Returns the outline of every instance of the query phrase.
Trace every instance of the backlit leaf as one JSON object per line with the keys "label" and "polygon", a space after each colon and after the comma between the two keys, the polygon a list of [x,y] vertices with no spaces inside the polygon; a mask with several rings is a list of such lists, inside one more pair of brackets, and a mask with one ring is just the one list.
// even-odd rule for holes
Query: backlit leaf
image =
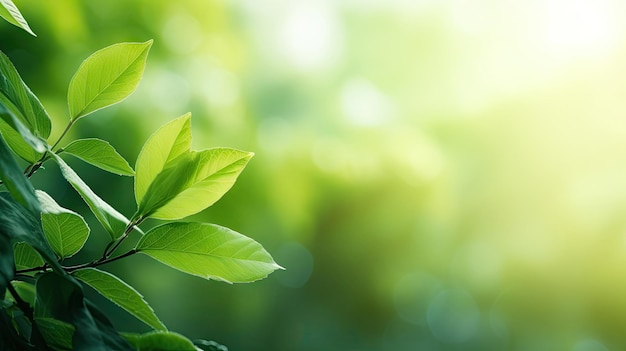
{"label": "backlit leaf", "polygon": [[52,152],[52,156],[58,164],[64,177],[74,188],[88,205],[96,217],[113,239],[119,238],[122,234],[129,220],[103,200],[92,191],[86,183],[59,157]]}
{"label": "backlit leaf", "polygon": [[17,270],[22,270],[42,266],[44,262],[38,252],[29,245],[24,242],[19,242],[14,245],[14,255],[15,265]]}
{"label": "backlit leaf", "polygon": [[81,64],[70,83],[68,93],[68,102],[71,120],[76,120],[97,110],[117,103],[123,100],[133,92],[142,78],[149,49],[152,44],[152,40],[142,43],[118,43],[99,50],[90,56]]}
{"label": "backlit leaf", "polygon": [[207,279],[214,279],[229,282],[249,282],[261,279],[280,267],[274,261],[268,252],[257,242],[245,236],[230,229],[212,224],[200,223],[169,223],[150,230],[141,238],[136,247],[137,250],[183,272]]}
{"label": "backlit leaf", "polygon": [[38,327],[40,332],[49,347],[50,346],[53,350],[66,351],[72,351],[72,340],[75,329],[74,325],[49,317],[38,317],[34,319]]}
{"label": "backlit leaf", "polygon": [[161,127],[153,134],[149,138],[144,145],[137,159],[135,167],[135,194],[137,205],[140,204],[146,192],[150,185],[160,172],[175,160],[190,151],[192,138],[190,120],[191,114],[188,113],[176,119],[175,119]]}
{"label": "backlit leaf", "polygon": [[36,36],[36,34],[32,31],[27,22],[13,2],[10,0],[0,0],[0,17],[2,17],[10,23],[23,29],[31,35]]}
{"label": "backlit leaf", "polygon": [[139,319],[153,328],[159,330],[168,330],[158,318],[152,309],[139,293],[132,287],[117,277],[107,272],[101,271],[94,268],[88,268],[76,271],[72,274],[77,278],[93,288],[102,295],[127,311]]}
{"label": "backlit leaf", "polygon": [[215,148],[197,152],[193,151],[179,161],[160,173],[152,183],[137,211],[142,215],[160,219],[179,219],[196,213],[210,206],[220,199],[233,185],[237,178],[253,155],[253,153],[227,148]]}
{"label": "backlit leaf", "polygon": [[61,258],[65,258],[70,257],[82,249],[90,233],[90,229],[82,216],[72,211],[59,206],[52,197],[43,191],[37,190],[36,193],[42,208],[42,223],[45,235],[50,245],[56,254]]}
{"label": "backlit leaf", "polygon": [[99,139],[93,138],[91,139],[83,139],[75,140],[64,148],[63,151],[73,155],[93,165],[102,169],[116,174],[130,176],[134,175],[134,172],[126,160],[106,141]]}

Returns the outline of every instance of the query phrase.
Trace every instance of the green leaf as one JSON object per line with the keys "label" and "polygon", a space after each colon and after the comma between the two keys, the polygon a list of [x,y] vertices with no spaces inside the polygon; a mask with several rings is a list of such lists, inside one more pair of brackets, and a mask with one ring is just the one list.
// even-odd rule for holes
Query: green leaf
{"label": "green leaf", "polygon": [[16,270],[22,270],[42,266],[44,262],[42,258],[36,250],[29,245],[24,242],[19,242],[14,245],[14,251],[13,249]]}
{"label": "green leaf", "polygon": [[[41,256],[48,264],[52,268],[59,273],[64,272],[57,260],[55,255],[46,240],[44,236],[39,213],[32,213],[27,210],[6,193],[0,192],[0,247],[3,248],[6,246],[7,250],[2,252],[2,258],[7,260],[10,256],[11,270],[11,276],[12,278],[13,262],[12,244],[18,242],[25,242],[38,251]],[[4,261],[0,261],[0,271],[4,266]]]}
{"label": "green leaf", "polygon": [[88,300],[85,300],[86,306],[96,323],[97,328],[101,331],[101,335],[107,350],[135,350],[121,334],[117,332],[117,331],[105,315],[99,310],[95,304]]}
{"label": "green leaf", "polygon": [[5,291],[8,285],[14,276],[14,261],[13,256],[11,250],[11,244],[8,235],[4,232],[4,228],[0,227],[0,296],[4,296]]}
{"label": "green leaf", "polygon": [[136,250],[152,257],[174,268],[186,273],[209,279],[221,280],[227,282],[249,282],[262,279],[275,270],[283,268],[276,264],[268,252],[257,242],[245,236],[230,229],[213,224],[199,223],[169,223],[149,230],[137,243]]}
{"label": "green leaf", "polygon": [[24,123],[24,124],[35,135],[45,139],[49,136],[51,129],[51,121],[42,104],[23,81],[15,68],[8,58],[4,53],[0,52],[0,104],[2,104]]}
{"label": "green leaf", "polygon": [[7,188],[14,199],[21,204],[32,214],[38,213],[40,209],[39,203],[35,195],[34,189],[32,185],[22,172],[4,140],[1,134],[0,137],[0,178]]}
{"label": "green leaf", "polygon": [[155,331],[143,334],[136,334],[126,333],[122,334],[136,349],[138,351],[196,351],[198,350],[190,340],[179,334],[172,332]]}
{"label": "green leaf", "polygon": [[161,219],[179,219],[201,211],[216,202],[230,189],[253,154],[252,153],[226,148],[217,148],[200,151],[191,151],[191,137],[190,114],[186,114],[168,123],[155,132],[145,143],[137,159],[135,182],[135,195],[138,206],[136,217],[151,217]]}
{"label": "green leaf", "polygon": [[135,194],[137,205],[140,204],[146,192],[150,185],[160,172],[180,156],[186,154],[190,151],[192,138],[190,120],[191,114],[188,113],[171,121],[160,128],[156,132],[151,135],[142,148],[139,155],[136,163],[135,188]]}
{"label": "green leaf", "polygon": [[40,202],[42,209],[42,224],[45,235],[54,252],[62,259],[72,256],[82,249],[90,233],[90,229],[82,216],[72,211],[59,206],[51,196],[40,190],[36,190],[36,194]]}
{"label": "green leaf", "polygon": [[31,306],[34,306],[35,296],[35,286],[29,283],[21,281],[13,281],[11,283],[20,297]]}
{"label": "green leaf", "polygon": [[46,143],[32,133],[22,122],[19,118],[2,104],[0,102],[0,131],[4,136],[9,146],[21,157],[33,163],[39,159],[44,151],[46,151],[47,147]]}
{"label": "green leaf", "polygon": [[82,287],[73,277],[50,272],[40,275],[36,284],[36,296],[34,318],[52,318],[72,325],[75,329],[72,338],[72,350],[130,350],[131,346],[126,343],[120,344],[128,347],[121,347],[111,348],[106,339],[113,338],[124,341],[118,334],[109,329],[101,329],[101,323],[95,320],[105,318],[101,315],[93,316],[88,303],[84,298]]}
{"label": "green leaf", "polygon": [[118,43],[102,49],[91,55],[81,64],[70,83],[68,93],[68,102],[71,120],[76,120],[102,108],[115,104],[123,100],[133,92],[142,78],[149,49],[152,44],[152,40],[142,43]]}
{"label": "green leaf", "polygon": [[210,206],[220,199],[232,186],[251,158],[253,153],[227,148],[215,148],[197,152],[193,151],[169,168],[160,173],[150,186],[138,210],[140,214],[160,219],[179,219],[196,213]]}
{"label": "green leaf", "polygon": [[45,340],[48,346],[54,350],[65,351],[72,351],[72,341],[75,330],[75,327],[71,324],[53,318],[45,317],[38,317],[34,319],[38,327],[41,334]]}
{"label": "green leaf", "polygon": [[75,140],[64,148],[63,151],[73,155],[93,165],[102,169],[116,174],[130,176],[134,176],[134,171],[123,157],[106,141],[94,138],[92,139],[83,139]]}
{"label": "green leaf", "polygon": [[133,288],[114,275],[94,268],[87,268],[73,272],[73,275],[80,280],[92,287],[102,295],[127,311],[143,322],[155,329],[160,330],[168,330],[155,314],[153,310],[143,298],[142,295]]}
{"label": "green leaf", "polygon": [[117,239],[122,235],[124,230],[129,222],[129,220],[103,200],[95,194],[73,170],[59,157],[53,153],[51,155],[59,165],[63,175],[67,180],[81,196],[88,205],[98,220],[108,232],[113,240]]}
{"label": "green leaf", "polygon": [[36,36],[36,34],[32,31],[27,22],[13,2],[10,0],[0,0],[0,16],[12,24],[23,29],[31,35]]}

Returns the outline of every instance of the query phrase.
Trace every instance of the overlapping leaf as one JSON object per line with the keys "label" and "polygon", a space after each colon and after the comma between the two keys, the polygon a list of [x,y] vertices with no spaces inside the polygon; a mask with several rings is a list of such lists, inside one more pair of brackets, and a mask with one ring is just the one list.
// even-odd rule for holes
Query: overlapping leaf
{"label": "overlapping leaf", "polygon": [[54,159],[58,164],[64,177],[75,189],[81,196],[88,205],[98,220],[112,237],[112,239],[116,239],[120,237],[129,221],[128,219],[95,194],[83,180],[59,157],[55,154],[51,154]]}
{"label": "overlapping leaf", "polygon": [[15,266],[17,270],[22,270],[42,266],[44,262],[38,252],[29,245],[24,242],[19,242],[14,245],[13,253],[14,255]]}
{"label": "overlapping leaf", "polygon": [[117,277],[107,272],[101,271],[94,268],[88,268],[76,271],[72,274],[93,288],[102,295],[127,311],[139,319],[153,328],[159,330],[168,330],[155,314],[153,310],[138,292],[134,288],[127,284]]}
{"label": "overlapping leaf", "polygon": [[[70,276],[64,276],[53,273],[45,273],[37,279],[36,288],[35,319],[49,318],[70,324],[75,328],[71,344],[73,350],[97,351],[104,350],[133,350],[128,343],[120,343],[119,347],[113,348],[106,340],[110,338],[124,341],[117,333],[108,329],[102,329],[96,321],[84,298],[82,288],[78,282]],[[55,336],[56,343],[60,341]]]}
{"label": "overlapping leaf", "polygon": [[46,143],[38,137],[33,134],[16,115],[0,103],[0,131],[4,136],[7,143],[15,153],[24,159],[32,163],[39,159],[44,151],[46,151]]}
{"label": "overlapping leaf", "polygon": [[280,267],[260,244],[252,239],[227,228],[212,224],[200,223],[169,223],[149,230],[137,244],[136,250],[152,257],[178,270],[207,279],[214,279],[229,282],[249,282],[261,279]]}
{"label": "overlapping leaf", "polygon": [[187,114],[163,126],[148,139],[139,155],[136,166],[135,191],[138,207],[136,217],[151,217],[161,219],[179,219],[196,213],[210,206],[218,200],[231,188],[253,154],[248,152],[226,148],[217,148],[200,151],[190,151],[191,138],[190,115]]}
{"label": "overlapping leaf", "polygon": [[40,205],[31,184],[21,171],[3,139],[0,134],[0,178],[9,190],[9,194],[0,192],[0,212],[3,216],[0,222],[0,246],[8,248],[3,252],[0,267],[1,273],[6,276],[13,276],[12,267],[10,273],[4,270],[7,263],[13,264],[12,243],[24,241],[37,250],[48,264],[56,270],[62,270],[44,236],[40,218]]}
{"label": "overlapping leaf", "polygon": [[[46,139],[49,135],[51,130],[51,122],[43,106],[23,81],[15,68],[8,58],[4,53],[0,52],[0,104],[21,122],[34,136]],[[30,162],[36,161],[42,150],[35,150],[29,149],[31,145],[12,135],[8,141],[13,149],[23,158]],[[18,127],[5,117],[0,124],[0,132],[6,134],[13,128]],[[19,135],[22,131],[14,129]]]}
{"label": "overlapping leaf", "polygon": [[142,78],[148,52],[152,44],[152,40],[142,43],[118,43],[102,49],[92,54],[81,64],[70,83],[68,93],[68,102],[71,119],[74,121],[102,108],[115,104],[123,100],[133,92]]}
{"label": "overlapping leaf", "polygon": [[19,10],[11,0],[0,0],[0,16],[12,24],[23,29],[31,35],[36,36],[36,34],[32,31],[27,22]]}
{"label": "overlapping leaf", "polygon": [[94,138],[82,139],[76,140],[67,145],[63,150],[65,152],[73,155],[93,165],[102,169],[116,174],[130,176],[134,175],[134,172],[126,160],[106,141]]}
{"label": "overlapping leaf", "polygon": [[192,138],[190,120],[191,114],[189,113],[175,119],[164,125],[151,135],[142,148],[138,157],[135,167],[135,195],[137,204],[139,206],[150,185],[162,170],[172,164],[176,159],[190,151]]}
{"label": "overlapping leaf", "polygon": [[84,245],[89,236],[90,230],[82,216],[72,211],[59,206],[52,197],[43,191],[37,190],[36,193],[42,208],[42,226],[47,239],[54,252],[62,259],[72,256],[79,251]]}

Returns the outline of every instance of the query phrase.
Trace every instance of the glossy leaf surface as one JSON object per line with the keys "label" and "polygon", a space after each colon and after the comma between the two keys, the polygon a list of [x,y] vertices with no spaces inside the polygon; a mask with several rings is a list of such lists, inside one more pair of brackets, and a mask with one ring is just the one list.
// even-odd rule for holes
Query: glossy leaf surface
{"label": "glossy leaf surface", "polygon": [[134,175],[134,172],[126,160],[106,141],[94,138],[84,139],[75,140],[64,148],[63,151],[73,155],[97,167],[115,174],[130,176]]}
{"label": "glossy leaf surface", "polygon": [[117,277],[109,273],[93,268],[88,268],[76,271],[72,274],[77,278],[93,288],[105,297],[130,313],[143,322],[155,329],[160,330],[168,330],[155,314],[153,310],[143,298],[144,297],[132,287]]}
{"label": "glossy leaf surface", "polygon": [[229,282],[249,282],[261,279],[280,267],[274,261],[268,252],[257,242],[245,236],[230,229],[213,224],[197,223],[169,223],[152,229],[145,234],[138,243],[136,249],[180,271],[207,279],[214,279]]}
{"label": "glossy leaf surface", "polygon": [[81,64],[70,83],[68,93],[68,102],[71,120],[76,120],[102,108],[118,103],[128,97],[135,89],[142,78],[149,49],[152,44],[152,40],[142,43],[118,43],[99,50],[90,56]]}
{"label": "glossy leaf surface", "polygon": [[89,236],[90,230],[82,216],[72,211],[59,206],[52,197],[43,191],[37,190],[36,193],[42,208],[42,226],[47,239],[54,252],[62,259],[72,256],[80,250],[84,245]]}

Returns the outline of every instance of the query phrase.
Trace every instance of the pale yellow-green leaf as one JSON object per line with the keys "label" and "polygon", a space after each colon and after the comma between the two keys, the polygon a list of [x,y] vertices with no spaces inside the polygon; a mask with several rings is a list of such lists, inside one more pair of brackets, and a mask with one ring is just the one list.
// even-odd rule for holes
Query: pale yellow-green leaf
{"label": "pale yellow-green leaf", "polygon": [[118,43],[99,50],[90,56],[81,64],[70,83],[68,93],[68,102],[71,120],[76,120],[102,108],[118,103],[128,97],[136,88],[142,78],[149,49],[152,44],[152,40],[142,43]]}
{"label": "pale yellow-green leaf", "polygon": [[180,271],[207,279],[214,279],[229,282],[250,282],[264,278],[273,271],[281,268],[261,245],[252,239],[230,229],[213,224],[201,223],[188,223],[178,222],[163,225],[152,229],[141,238],[136,247],[139,252],[146,254]]}
{"label": "pale yellow-green leaf", "polygon": [[140,213],[143,209],[152,218],[173,220],[182,218],[196,213],[210,206],[220,199],[233,185],[254,153],[227,148],[215,148],[196,152],[190,152],[188,159],[172,166],[180,169],[172,175],[165,172],[157,177],[149,189],[140,207]]}
{"label": "pale yellow-green leaf", "polygon": [[175,119],[161,127],[153,134],[149,138],[144,145],[137,159],[135,167],[135,195],[137,204],[140,204],[149,186],[161,171],[170,163],[179,157],[189,152],[191,147],[191,127],[190,120],[191,114],[189,113]]}
{"label": "pale yellow-green leaf", "polygon": [[94,138],[76,140],[67,145],[63,150],[65,152],[73,155],[93,165],[102,169],[116,174],[128,176],[134,175],[134,172],[126,160],[106,141]]}
{"label": "pale yellow-green leaf", "polygon": [[32,31],[27,22],[19,10],[11,0],[0,0],[0,16],[12,24],[23,29],[31,35],[36,36],[36,34]]}

